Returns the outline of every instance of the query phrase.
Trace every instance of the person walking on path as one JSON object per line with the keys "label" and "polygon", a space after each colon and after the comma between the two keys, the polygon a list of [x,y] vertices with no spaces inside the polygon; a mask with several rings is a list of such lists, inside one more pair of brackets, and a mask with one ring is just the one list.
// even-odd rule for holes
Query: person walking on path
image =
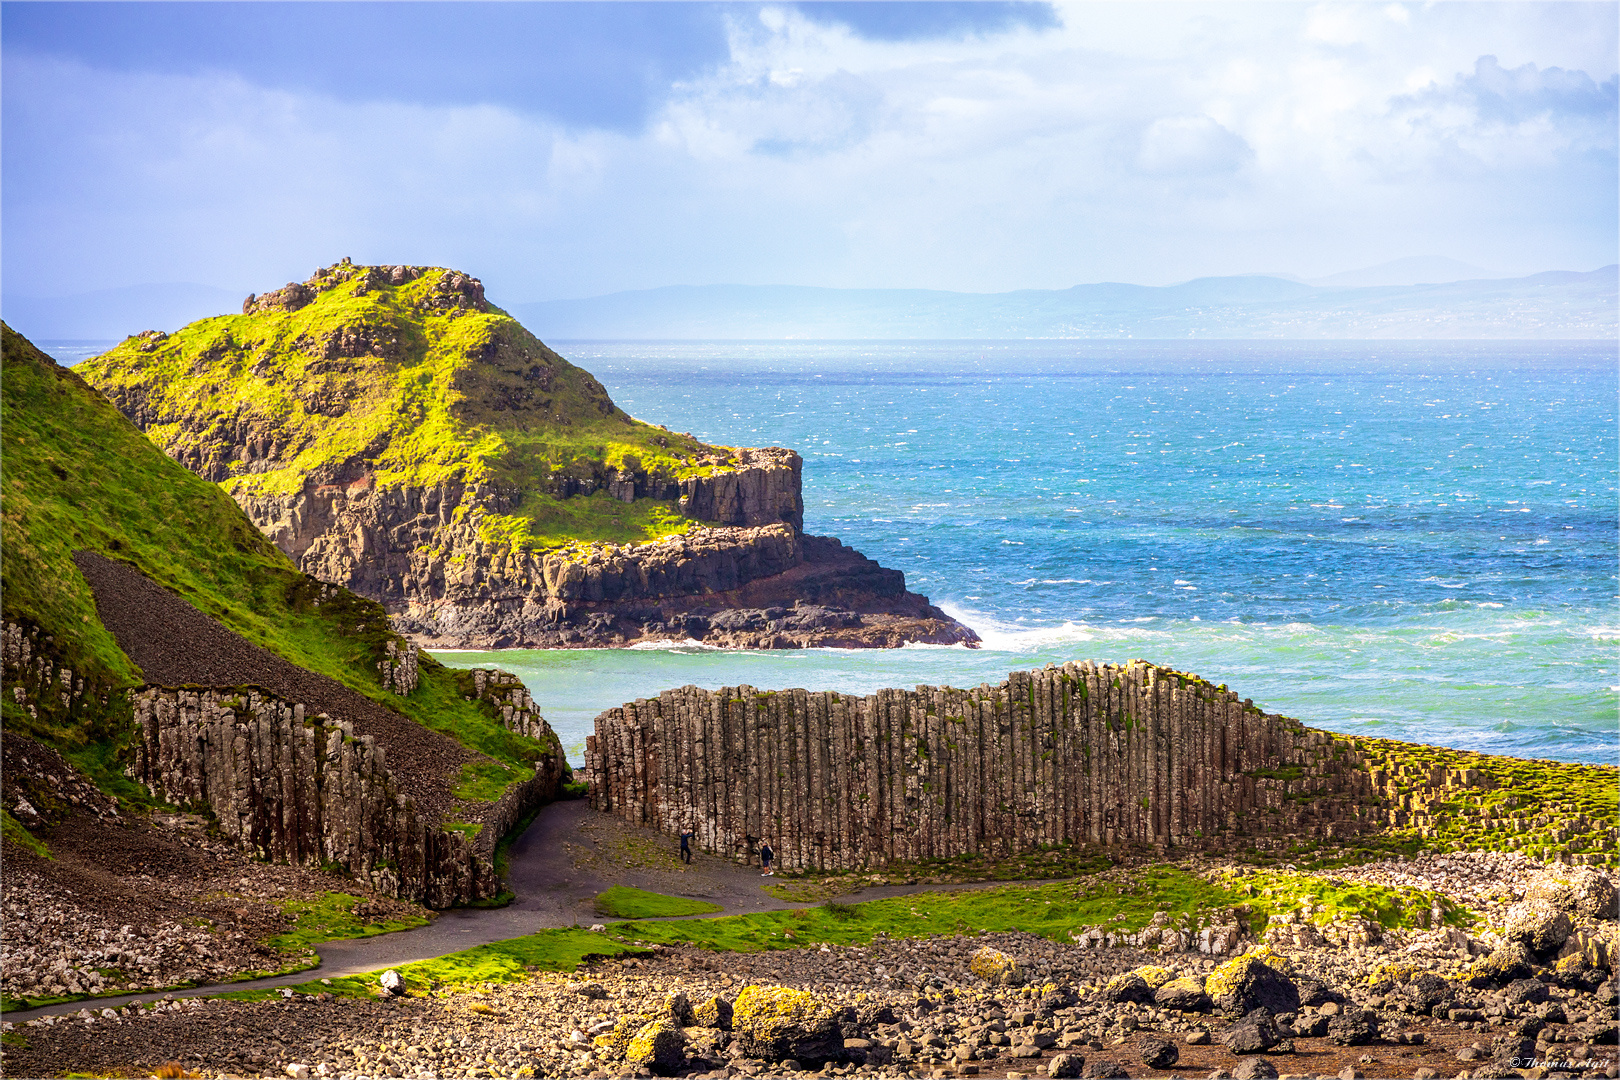
{"label": "person walking on path", "polygon": [[772,865],[774,853],[767,839],[761,838],[760,855],[763,872],[761,876],[774,876]]}
{"label": "person walking on path", "polygon": [[692,862],[692,854],[690,846],[690,841],[693,835],[692,827],[688,826],[684,826],[680,834],[680,855],[683,862],[689,864]]}

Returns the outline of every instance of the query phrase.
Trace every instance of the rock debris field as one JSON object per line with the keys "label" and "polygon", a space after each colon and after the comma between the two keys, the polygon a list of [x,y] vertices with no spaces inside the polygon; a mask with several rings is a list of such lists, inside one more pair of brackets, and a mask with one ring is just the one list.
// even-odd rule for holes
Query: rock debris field
{"label": "rock debris field", "polygon": [[43,1018],[7,1031],[4,1068],[8,1076],[97,1074],[293,1077],[776,1076],[800,1073],[896,1077],[1472,1077],[1620,1075],[1616,1064],[1615,891],[1607,877],[1591,871],[1539,872],[1517,856],[1451,856],[1341,871],[1472,891],[1496,930],[1369,931],[1346,944],[1297,945],[1300,923],[1282,920],[1232,958],[1060,943],[1020,932],[969,934],[740,954],[658,946],[639,956],[589,962],[573,974],[537,973],[521,981],[394,997],[380,981],[372,1000],[292,993],[266,1001],[188,1000]]}

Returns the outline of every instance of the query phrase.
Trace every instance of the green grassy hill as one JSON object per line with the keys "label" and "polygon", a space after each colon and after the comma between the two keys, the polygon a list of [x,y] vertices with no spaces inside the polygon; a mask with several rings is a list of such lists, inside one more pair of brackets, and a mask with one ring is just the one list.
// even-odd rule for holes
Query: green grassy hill
{"label": "green grassy hill", "polygon": [[306,669],[325,675],[506,764],[515,780],[541,753],[560,751],[503,729],[486,708],[468,700],[470,676],[422,658],[420,688],[407,699],[382,689],[377,665],[393,635],[381,605],[323,585],[303,574],[258,531],[226,493],[165,456],[100,393],[5,326],[0,411],[0,488],[4,489],[0,589],[4,620],[49,636],[48,659],[85,680],[86,693],[68,703],[47,694],[24,708],[9,691],[4,697],[5,727],[51,744],[110,791],[138,800],[117,759],[130,730],[126,691],[142,683],[141,674],[99,620],[90,589],[71,559],[74,551],[86,548],[132,566],[245,638]]}
{"label": "green grassy hill", "polygon": [[[427,487],[454,482],[505,494],[478,525],[486,540],[532,551],[580,540],[634,541],[684,531],[689,523],[676,511],[674,483],[727,465],[732,452],[633,419],[616,407],[598,380],[553,352],[502,310],[487,303],[477,280],[444,268],[356,266],[346,261],[319,271],[309,280],[248,301],[245,313],[198,321],[169,336],[151,331],[131,338],[77,369],[170,455],[203,478],[221,483],[238,499],[296,494],[307,482],[348,483],[369,472],[379,488]],[[609,480],[634,478],[640,497],[630,505],[607,496]]]}

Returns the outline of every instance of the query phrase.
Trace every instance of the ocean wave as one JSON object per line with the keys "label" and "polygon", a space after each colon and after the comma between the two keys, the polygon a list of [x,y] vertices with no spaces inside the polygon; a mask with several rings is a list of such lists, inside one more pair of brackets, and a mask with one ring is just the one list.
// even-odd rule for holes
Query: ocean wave
{"label": "ocean wave", "polygon": [[713,645],[691,638],[682,640],[662,639],[635,642],[626,648],[633,651],[657,651],[690,653],[701,652],[719,652],[728,651],[723,647]]}

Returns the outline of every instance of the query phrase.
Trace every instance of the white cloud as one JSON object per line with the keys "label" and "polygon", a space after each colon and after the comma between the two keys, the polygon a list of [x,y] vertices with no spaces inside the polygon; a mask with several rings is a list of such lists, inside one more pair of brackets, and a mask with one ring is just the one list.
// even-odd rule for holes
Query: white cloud
{"label": "white cloud", "polygon": [[1191,175],[1196,176],[1234,172],[1254,157],[1253,151],[1244,140],[1207,115],[1160,117],[1144,130],[1138,161],[1143,171],[1163,175]]}
{"label": "white cloud", "polygon": [[1608,5],[1086,5],[1066,9],[1062,29],[940,41],[877,43],[776,8],[733,15],[731,63],[681,86],[641,136],[578,131],[497,106],[450,108],[364,104],[259,89],[228,78],[124,75],[42,60],[9,60],[6,75],[5,266],[9,288],[46,294],[169,279],[263,289],[337,257],[456,264],[481,275],[506,302],[687,282],[731,281],[997,290],[1104,280],[1163,282],[1210,274],[1286,269],[1310,277],[1423,251],[1506,269],[1587,268],[1614,259],[1616,166],[1613,134],[1614,10]]}

